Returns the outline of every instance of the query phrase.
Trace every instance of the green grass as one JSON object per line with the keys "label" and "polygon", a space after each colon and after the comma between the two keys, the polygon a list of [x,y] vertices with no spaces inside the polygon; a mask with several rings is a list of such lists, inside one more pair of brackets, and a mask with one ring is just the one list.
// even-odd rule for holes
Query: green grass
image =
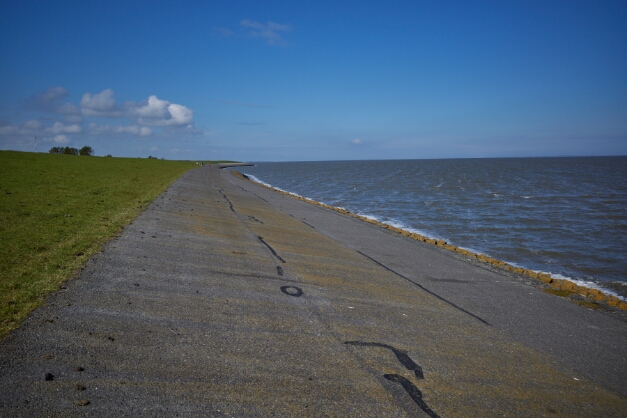
{"label": "green grass", "polygon": [[43,303],[48,295],[59,288],[62,282],[75,275],[88,258],[100,250],[104,243],[116,235],[175,180],[187,170],[196,167],[196,163],[150,159],[109,158],[0,151],[0,339],[17,327],[32,310]]}

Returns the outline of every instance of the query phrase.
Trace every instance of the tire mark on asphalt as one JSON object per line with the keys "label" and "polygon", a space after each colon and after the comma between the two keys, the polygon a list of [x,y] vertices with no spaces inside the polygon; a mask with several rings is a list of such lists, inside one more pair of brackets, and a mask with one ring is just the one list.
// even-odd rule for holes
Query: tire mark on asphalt
{"label": "tire mark on asphalt", "polygon": [[313,229],[317,229],[315,227],[310,224],[306,222],[301,220],[301,222]]}
{"label": "tire mark on asphalt", "polygon": [[284,286],[280,287],[281,292],[285,294],[290,296],[299,297],[303,295],[305,293],[299,287],[293,286]]}
{"label": "tire mark on asphalt", "polygon": [[406,369],[414,372],[416,378],[420,379],[424,379],[424,375],[421,367],[411,359],[405,350],[401,350],[389,345],[381,343],[373,342],[351,341],[346,341],[343,343],[348,345],[363,346],[369,346],[380,347],[385,348],[390,350],[394,353],[398,360]]}
{"label": "tire mark on asphalt", "polygon": [[[375,347],[379,347],[388,349],[393,352],[400,363],[408,370],[413,371],[417,379],[424,379],[424,375],[421,367],[411,359],[405,350],[401,350],[387,344],[374,342],[352,341],[345,341],[344,344],[356,346]],[[433,411],[424,401],[422,398],[422,392],[409,380],[404,377],[397,374],[384,374],[383,377],[388,380],[393,382],[400,383],[407,393],[422,411],[432,418],[439,418],[438,414]]]}
{"label": "tire mark on asphalt", "polygon": [[439,418],[439,415],[434,411],[426,404],[422,398],[422,393],[412,382],[405,378],[399,375],[395,374],[384,374],[383,377],[388,380],[394,382],[400,383],[405,390],[412,399],[420,408],[424,412],[430,417],[435,418]]}
{"label": "tire mark on asphalt", "polygon": [[431,291],[426,288],[403,275],[395,271],[382,263],[363,253],[357,250],[358,253],[372,261],[387,270],[404,279],[418,287],[428,293],[444,302],[457,309],[469,315],[478,320],[486,325],[493,326],[483,319],[459,306],[454,303]]}
{"label": "tire mark on asphalt", "polygon": [[264,241],[263,237],[259,236],[258,237],[259,241],[265,245],[272,253],[273,255],[283,263],[286,263],[286,261],[276,253],[276,252],[268,243]]}
{"label": "tire mark on asphalt", "polygon": [[230,201],[223,191],[223,189],[219,189],[219,190],[222,195],[227,201],[229,204],[230,210],[235,213],[232,202]]}

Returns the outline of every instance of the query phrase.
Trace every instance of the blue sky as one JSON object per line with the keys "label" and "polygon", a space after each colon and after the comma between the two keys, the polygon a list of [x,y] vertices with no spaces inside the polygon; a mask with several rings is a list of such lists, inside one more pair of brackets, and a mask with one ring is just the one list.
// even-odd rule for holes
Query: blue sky
{"label": "blue sky", "polygon": [[92,147],[97,155],[186,159],[226,159],[264,161],[599,155],[627,155],[627,1],[389,1],[381,2],[335,1],[298,2],[280,1],[52,1],[4,0],[0,21],[0,149],[35,151],[35,136],[39,152],[55,146]]}

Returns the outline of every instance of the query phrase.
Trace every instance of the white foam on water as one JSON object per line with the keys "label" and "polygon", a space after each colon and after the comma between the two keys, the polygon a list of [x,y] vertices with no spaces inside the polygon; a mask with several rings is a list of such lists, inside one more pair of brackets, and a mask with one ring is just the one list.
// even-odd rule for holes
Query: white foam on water
{"label": "white foam on water", "polygon": [[431,239],[442,240],[449,241],[443,238],[435,236],[424,231],[409,227],[401,222],[395,220],[383,221],[379,218],[375,216],[367,214],[362,213],[358,213],[358,215],[377,222],[401,229],[408,232],[418,234],[425,237]]}
{"label": "white foam on water", "polygon": [[[555,273],[548,272],[540,270],[526,269],[536,273],[542,273],[550,275],[552,279],[566,280],[571,282],[579,286],[588,288],[598,290],[602,292],[607,295],[611,295],[617,297],[623,301],[627,301],[627,298],[620,295],[614,291],[606,288],[596,282],[587,280],[575,279],[570,277]],[[458,248],[461,248],[476,254],[483,255],[490,257],[490,255],[473,249],[459,246]],[[500,260],[505,262],[515,268],[521,268],[525,269],[527,268],[517,263],[504,260]]]}
{"label": "white foam on water", "polygon": [[382,223],[384,223],[394,227],[405,230],[410,232],[414,232],[418,233],[416,231],[412,231],[410,227],[407,226],[401,222],[396,220],[391,220],[393,219],[390,220]]}
{"label": "white foam on water", "polygon": [[554,279],[566,280],[571,282],[579,286],[588,288],[598,290],[602,292],[607,295],[611,295],[617,297],[623,301],[627,301],[627,298],[620,295],[614,291],[606,288],[596,282],[586,280],[576,279],[566,276],[560,274],[556,274],[549,272],[531,270],[537,273],[543,273],[548,274]]}
{"label": "white foam on water", "polygon": [[250,174],[244,173],[243,174],[250,179],[255,182],[263,185],[269,187],[276,188],[269,184],[259,179],[255,176]]}
{"label": "white foam on water", "polygon": [[375,216],[374,216],[362,213],[357,213],[358,215],[368,219],[371,220],[378,222],[382,222]]}
{"label": "white foam on water", "polygon": [[307,197],[288,191],[272,185],[261,180],[254,176],[249,174],[243,173],[246,176],[251,180],[255,182],[265,186],[281,192],[289,195],[315,203],[321,203],[325,204],[323,202],[319,202]]}
{"label": "white foam on water", "polygon": [[[474,254],[489,256],[486,254],[471,247],[459,246],[457,247],[459,248],[468,251]],[[454,243],[453,245],[455,245]]]}
{"label": "white foam on water", "polygon": [[[624,301],[627,301],[627,298],[620,295],[614,291],[606,288],[596,282],[578,279],[573,278],[559,274],[540,270],[527,269],[527,268],[517,263],[505,260],[501,260],[516,268],[521,268],[526,269],[535,273],[542,273],[550,275],[552,279],[566,280],[571,282],[579,286],[588,288],[598,290],[602,292],[607,295],[611,295],[616,297]],[[477,254],[482,254],[491,257],[490,255],[469,248],[459,247],[457,248],[462,248]]]}

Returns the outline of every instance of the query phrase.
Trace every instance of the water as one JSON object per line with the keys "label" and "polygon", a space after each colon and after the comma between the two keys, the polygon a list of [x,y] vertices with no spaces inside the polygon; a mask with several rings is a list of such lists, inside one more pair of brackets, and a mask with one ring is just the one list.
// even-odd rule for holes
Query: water
{"label": "water", "polygon": [[548,272],[558,277],[566,277],[590,287],[602,288],[622,297],[627,297],[627,156],[567,158],[451,159],[447,160],[408,160],[259,163],[254,167],[244,167],[241,171],[275,187],[330,205],[343,208],[433,238],[443,239],[455,245],[533,270]]}

